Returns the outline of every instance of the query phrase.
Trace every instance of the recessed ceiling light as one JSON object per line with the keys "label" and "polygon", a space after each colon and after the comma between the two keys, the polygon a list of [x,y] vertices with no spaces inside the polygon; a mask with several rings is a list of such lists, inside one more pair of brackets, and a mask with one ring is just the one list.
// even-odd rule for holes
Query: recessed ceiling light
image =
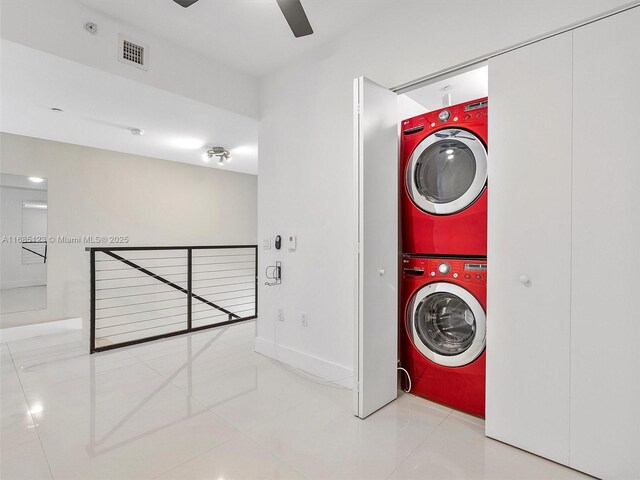
{"label": "recessed ceiling light", "polygon": [[130,130],[131,134],[135,136],[143,136],[145,132],[144,131],[144,130],[136,128],[134,128]]}
{"label": "recessed ceiling light", "polygon": [[194,138],[175,138],[171,139],[169,143],[175,147],[185,149],[201,149],[204,145],[204,141]]}
{"label": "recessed ceiling light", "polygon": [[41,183],[45,180],[43,178],[37,177],[28,177],[29,180],[34,183]]}
{"label": "recessed ceiling light", "polygon": [[64,111],[61,108],[57,107],[50,107],[50,110],[54,112],[60,113]]}

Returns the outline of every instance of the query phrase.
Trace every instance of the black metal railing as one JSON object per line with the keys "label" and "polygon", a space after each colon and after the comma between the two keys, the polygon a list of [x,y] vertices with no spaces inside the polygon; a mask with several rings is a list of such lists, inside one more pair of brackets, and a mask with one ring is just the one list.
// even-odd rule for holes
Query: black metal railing
{"label": "black metal railing", "polygon": [[45,242],[29,241],[31,242],[22,242],[22,264],[46,264],[47,258],[48,244]]}
{"label": "black metal railing", "polygon": [[230,246],[98,247],[89,248],[91,273],[91,330],[90,349],[92,353],[257,318],[257,245],[232,245]]}

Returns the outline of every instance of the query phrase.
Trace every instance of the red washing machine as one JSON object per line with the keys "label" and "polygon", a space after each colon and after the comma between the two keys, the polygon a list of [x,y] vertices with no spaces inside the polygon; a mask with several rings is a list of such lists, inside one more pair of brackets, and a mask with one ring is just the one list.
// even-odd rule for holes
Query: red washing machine
{"label": "red washing machine", "polygon": [[451,258],[440,258],[405,255],[402,260],[401,309],[399,331],[401,364],[409,373],[412,383],[411,393],[484,418],[485,408],[486,274],[486,260]]}
{"label": "red washing machine", "polygon": [[402,121],[400,178],[403,184],[401,189],[402,252],[438,255],[471,256],[487,256],[487,123],[488,99],[485,98],[445,108]]}

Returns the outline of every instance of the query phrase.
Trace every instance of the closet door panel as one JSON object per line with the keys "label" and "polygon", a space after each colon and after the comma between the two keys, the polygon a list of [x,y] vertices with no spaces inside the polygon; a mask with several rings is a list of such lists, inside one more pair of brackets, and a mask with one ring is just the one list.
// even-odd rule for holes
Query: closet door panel
{"label": "closet door panel", "polygon": [[623,479],[640,478],[640,169],[639,137],[634,131],[640,110],[640,7],[581,28],[574,32],[574,111],[572,300],[571,351],[571,466],[604,479]]}
{"label": "closet door panel", "polygon": [[486,432],[489,436],[564,464],[569,462],[570,309],[571,207],[571,76],[572,40],[570,32],[514,51],[491,60],[489,67],[489,181],[487,351],[487,393]]}

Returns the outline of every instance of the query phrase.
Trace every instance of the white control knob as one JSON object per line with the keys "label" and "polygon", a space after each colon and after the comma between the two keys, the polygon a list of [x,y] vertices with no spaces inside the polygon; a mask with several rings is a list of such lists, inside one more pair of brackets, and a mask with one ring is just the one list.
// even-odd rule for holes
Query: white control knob
{"label": "white control knob", "polygon": [[433,270],[431,273],[430,271],[430,276],[435,276],[436,274],[435,270],[434,272]]}
{"label": "white control knob", "polygon": [[458,273],[454,273],[453,276],[454,278],[458,278],[459,274],[458,276]]}
{"label": "white control knob", "polygon": [[449,273],[451,269],[451,266],[447,263],[442,263],[438,266],[438,270],[441,274],[445,275]]}
{"label": "white control knob", "polygon": [[526,275],[521,275],[519,278],[519,280],[523,285],[528,287],[529,286],[531,285],[531,282],[528,276]]}

